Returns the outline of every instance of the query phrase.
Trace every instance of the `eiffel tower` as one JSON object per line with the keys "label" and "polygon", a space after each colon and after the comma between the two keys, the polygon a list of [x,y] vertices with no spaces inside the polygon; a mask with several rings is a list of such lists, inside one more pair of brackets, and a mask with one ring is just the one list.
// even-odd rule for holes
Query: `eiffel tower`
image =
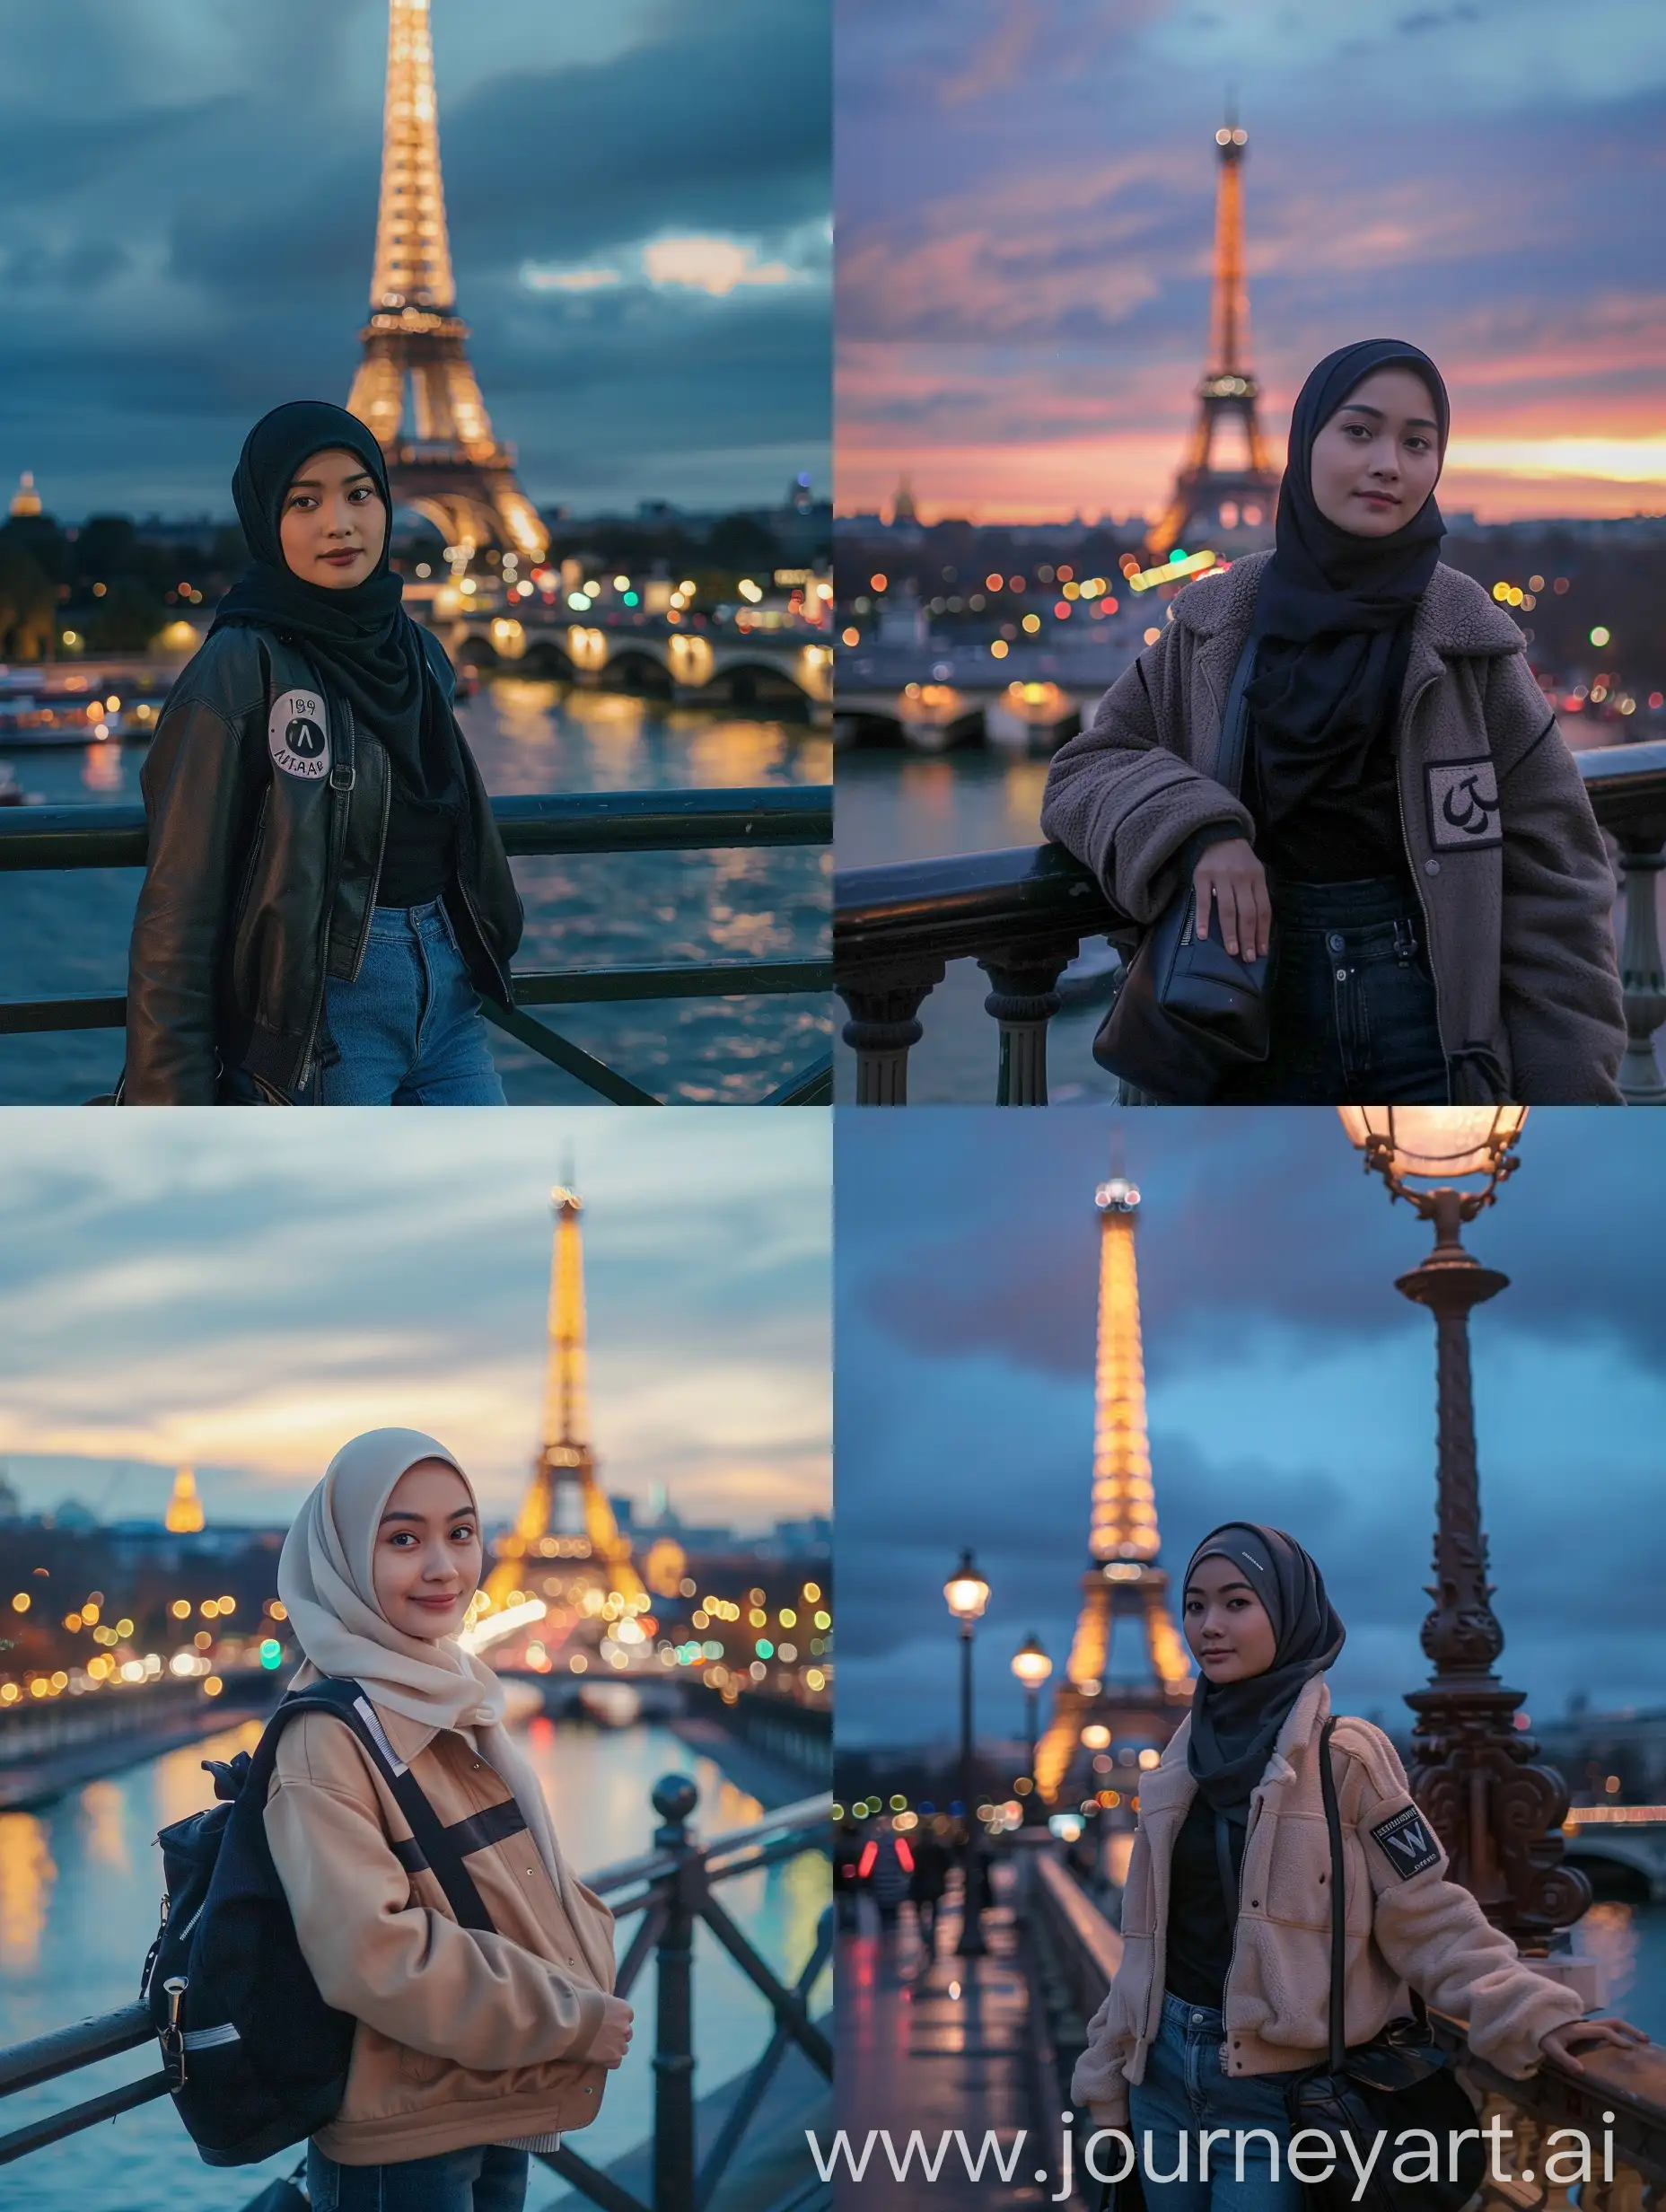
{"label": "eiffel tower", "polygon": [[[544,558],[548,533],[515,478],[513,451],[495,439],[466,348],[468,328],[458,317],[441,175],[429,0],[390,0],[381,195],[369,321],[360,334],[364,351],[346,406],[376,436],[385,454],[395,503],[416,509],[442,531],[448,547],[506,549],[530,564]],[[408,389],[414,436],[406,436]]]}
{"label": "eiffel tower", "polygon": [[548,1309],[548,1349],[542,1444],[515,1528],[500,1544],[484,1590],[495,1611],[533,1596],[544,1600],[548,1613],[531,1632],[550,1647],[566,1641],[596,1644],[616,1617],[646,1611],[650,1601],[633,1563],[630,1541],[618,1529],[609,1502],[596,1479],[589,1421],[581,1198],[565,1184],[551,1193],[556,1223]]}
{"label": "eiffel tower", "polygon": [[[1148,1444],[1135,1240],[1140,1191],[1119,1172],[1098,1187],[1096,1203],[1101,1219],[1096,1382],[1096,1427],[1090,1543],[1092,1564],[1082,1578],[1082,1602],[1071,1652],[1036,1759],[1036,1786],[1048,1804],[1085,1794],[1090,1782],[1075,1770],[1094,1747],[1082,1745],[1083,1729],[1104,1728],[1099,1749],[1118,1742],[1162,1747],[1183,1716],[1192,1695],[1191,1666],[1167,1605],[1168,1576],[1158,1565],[1159,1536]],[[1144,1679],[1127,1682],[1107,1680],[1118,1620],[1135,1620],[1142,1633],[1146,1670]]]}
{"label": "eiffel tower", "polygon": [[[1241,171],[1248,135],[1231,113],[1215,136],[1219,160],[1209,364],[1197,389],[1199,414],[1167,508],[1147,538],[1147,550],[1155,559],[1165,559],[1175,547],[1236,555],[1269,545],[1280,472],[1270,465],[1256,411],[1260,388],[1249,364],[1249,304],[1244,276]],[[1231,436],[1238,445],[1238,454],[1223,459],[1216,449]]]}

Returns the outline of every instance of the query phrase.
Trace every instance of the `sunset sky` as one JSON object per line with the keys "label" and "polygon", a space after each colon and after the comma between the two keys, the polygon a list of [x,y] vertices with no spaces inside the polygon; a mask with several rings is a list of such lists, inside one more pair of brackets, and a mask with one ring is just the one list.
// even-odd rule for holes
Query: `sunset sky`
{"label": "sunset sky", "polygon": [[1276,461],[1302,377],[1331,347],[1363,336],[1398,335],[1423,346],[1443,369],[1454,408],[1442,505],[1487,519],[1666,511],[1666,156],[1658,121],[1666,74],[1666,10],[1644,0],[840,0],[837,46],[837,507],[889,512],[899,472],[910,474],[921,514],[995,521],[1153,513],[1167,493],[1190,419],[1207,336],[1217,128],[1230,84],[1250,140],[1244,174],[1253,357]]}
{"label": "sunset sky", "polygon": [[132,1111],[101,1117],[97,1133],[59,1110],[13,1109],[0,1165],[0,1460],[31,1510],[74,1497],[107,1517],[160,1514],[178,1463],[193,1464],[210,1521],[285,1521],[340,1444],[366,1427],[407,1425],[435,1434],[464,1459],[491,1517],[513,1514],[539,1440],[551,1230],[549,1191],[570,1160],[583,1197],[592,1428],[601,1481],[645,1505],[657,1483],[683,1517],[765,1530],[776,1519],[829,1510],[829,1138],[826,1115],[747,1115],[703,1108],[644,1118],[585,1109],[483,1116],[469,1108],[405,1116],[335,1110],[296,1118]]}
{"label": "sunset sky", "polygon": [[[460,310],[495,431],[519,449],[522,479],[534,500],[583,514],[661,497],[696,509],[776,503],[800,470],[827,483],[829,379],[829,17],[827,0],[711,0],[694,14],[668,0],[615,0],[604,9],[530,0],[432,0],[442,162]],[[0,496],[32,469],[48,510],[69,521],[96,510],[230,515],[230,478],[243,434],[260,412],[296,396],[346,399],[368,298],[376,219],[389,12],[382,0],[0,0]]]}
{"label": "sunset sky", "polygon": [[[1393,1279],[1425,1256],[1432,1234],[1362,1166],[1329,1109],[1056,1112],[1042,1143],[1024,1114],[963,1109],[837,1117],[836,1572],[841,1594],[838,1705],[840,1737],[854,1744],[946,1741],[955,1727],[956,1637],[941,1592],[963,1545],[972,1545],[993,1590],[976,1651],[981,1727],[1016,1736],[1023,1706],[1009,1660],[1030,1630],[1062,1666],[1088,1558],[1099,1224],[1092,1199],[1120,1126],[1126,1169],[1144,1193],[1137,1241],[1152,1459],[1164,1567],[1179,1576],[1197,1540],[1226,1518],[1286,1527],[1317,1557],[1349,1634],[1332,1681],[1343,1707],[1409,1723],[1401,1694],[1428,1679],[1418,1641],[1434,1523],[1434,1349],[1432,1317],[1397,1295]],[[1659,1595],[1666,1550],[1659,1499],[1666,1397],[1666,1187],[1647,1117],[1541,1107],[1529,1115],[1517,1172],[1465,1241],[1512,1283],[1471,1324],[1484,1515],[1507,1644],[1499,1672],[1548,1718],[1579,1689],[1600,1709],[1662,1705],[1666,1647]]]}

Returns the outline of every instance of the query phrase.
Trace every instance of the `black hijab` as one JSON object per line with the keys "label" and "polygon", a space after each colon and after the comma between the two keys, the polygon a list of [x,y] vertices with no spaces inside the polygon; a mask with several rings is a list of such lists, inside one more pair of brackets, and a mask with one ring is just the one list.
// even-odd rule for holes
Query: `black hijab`
{"label": "black hijab", "polygon": [[1278,497],[1275,550],[1259,580],[1255,621],[1261,642],[1247,698],[1254,721],[1256,774],[1265,822],[1271,827],[1291,815],[1320,786],[1346,793],[1363,781],[1367,756],[1396,704],[1407,659],[1412,616],[1435,569],[1444,525],[1433,492],[1399,530],[1372,538],[1346,531],[1320,513],[1311,491],[1311,460],[1315,437],[1369,374],[1386,365],[1405,365],[1428,387],[1443,459],[1449,426],[1449,402],[1439,370],[1422,350],[1401,341],[1374,338],[1338,349],[1320,363],[1304,382],[1292,417],[1286,468]]}
{"label": "black hijab", "polygon": [[1188,1563],[1181,1596],[1201,1558],[1221,1556],[1241,1567],[1267,1612],[1277,1639],[1272,1665],[1259,1675],[1216,1685],[1200,1673],[1194,1693],[1188,1762],[1201,1794],[1217,1813],[1241,1828],[1247,1821],[1249,1796],[1262,1778],[1280,1728],[1309,1680],[1332,1664],[1343,1646],[1346,1630],[1328,1601],[1319,1567],[1303,1548],[1284,1532],[1260,1524],[1232,1523],[1216,1529],[1197,1546]]}
{"label": "black hijab", "polygon": [[[402,607],[402,579],[390,569],[391,499],[381,447],[367,427],[345,409],[322,401],[297,401],[276,408],[254,426],[245,441],[233,479],[234,503],[251,556],[250,564],[220,604],[211,631],[230,624],[258,627],[285,634],[303,645],[322,682],[346,697],[355,715],[385,746],[407,801],[423,811],[459,812],[462,791],[453,719],[430,672],[417,629]],[[388,513],[389,527],[380,559],[369,577],[338,591],[306,581],[289,568],[281,548],[280,525],[285,495],[308,459],[330,449],[346,450],[363,461]]]}

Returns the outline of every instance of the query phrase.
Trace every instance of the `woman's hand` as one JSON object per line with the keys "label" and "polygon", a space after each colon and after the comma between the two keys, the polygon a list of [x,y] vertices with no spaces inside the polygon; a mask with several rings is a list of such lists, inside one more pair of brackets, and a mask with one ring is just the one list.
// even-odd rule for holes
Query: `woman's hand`
{"label": "woman's hand", "polygon": [[633,2008],[627,2002],[609,1993],[604,1996],[604,2014],[602,2023],[585,2058],[613,2068],[621,2064],[628,2050],[632,2037]]}
{"label": "woman's hand", "polygon": [[1575,2042],[1604,2041],[1626,2049],[1650,2041],[1645,2032],[1622,2019],[1576,2020],[1551,2031],[1540,2039],[1539,2048],[1542,2053],[1575,2071],[1584,2071],[1582,2062],[1572,2055],[1570,2045]]}
{"label": "woman's hand", "polygon": [[1249,841],[1240,837],[1208,846],[1193,871],[1198,937],[1208,936],[1211,898],[1218,912],[1222,941],[1228,953],[1248,960],[1266,956],[1269,949],[1272,910],[1265,871]]}

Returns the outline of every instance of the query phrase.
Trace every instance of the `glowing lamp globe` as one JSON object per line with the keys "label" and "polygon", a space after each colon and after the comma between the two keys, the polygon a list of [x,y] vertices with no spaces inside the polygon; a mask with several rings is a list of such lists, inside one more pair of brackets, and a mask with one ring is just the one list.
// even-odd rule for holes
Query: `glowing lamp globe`
{"label": "glowing lamp globe", "polygon": [[1052,1672],[1052,1662],[1032,1633],[1014,1655],[1011,1662],[1012,1671],[1027,1690],[1037,1690]]}
{"label": "glowing lamp globe", "polygon": [[944,1585],[944,1596],[950,1611],[958,1620],[969,1624],[983,1615],[989,1594],[989,1585],[977,1571],[970,1549],[962,1552],[960,1567]]}
{"label": "glowing lamp globe", "polygon": [[1488,1189],[1515,1163],[1508,1157],[1521,1131],[1529,1109],[1519,1106],[1464,1106],[1360,1107],[1340,1106],[1337,1110],[1348,1138],[1394,1189],[1402,1189],[1407,1183],[1449,1184],[1466,1176],[1486,1176]]}

